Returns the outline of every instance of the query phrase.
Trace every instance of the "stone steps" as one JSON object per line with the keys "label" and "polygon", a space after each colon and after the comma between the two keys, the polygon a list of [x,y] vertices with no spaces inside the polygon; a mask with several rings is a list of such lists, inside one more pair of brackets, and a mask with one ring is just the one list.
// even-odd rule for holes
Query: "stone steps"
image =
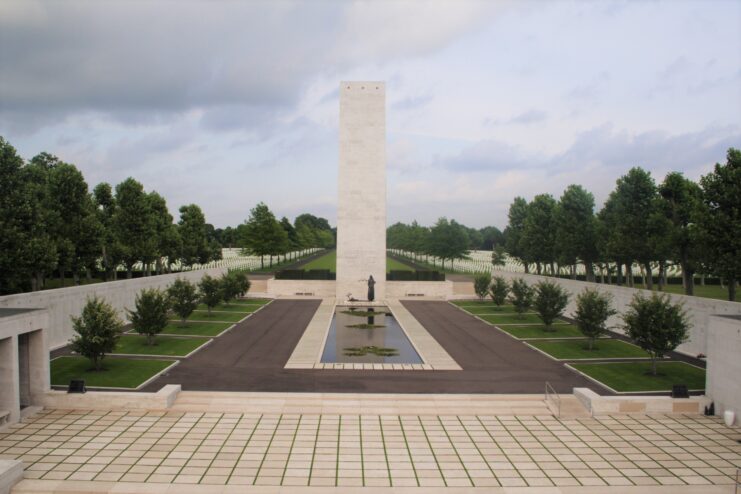
{"label": "stone steps", "polygon": [[[540,395],[483,395],[397,394],[283,393],[219,392],[182,391],[170,410],[187,412],[268,413],[304,414],[424,415],[554,415]],[[570,395],[564,395],[562,399],[562,416],[589,416],[580,402]]]}

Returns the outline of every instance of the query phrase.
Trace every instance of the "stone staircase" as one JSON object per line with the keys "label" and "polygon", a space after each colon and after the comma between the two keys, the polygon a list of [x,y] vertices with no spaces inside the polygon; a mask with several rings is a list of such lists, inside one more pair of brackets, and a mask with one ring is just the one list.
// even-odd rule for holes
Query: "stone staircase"
{"label": "stone staircase", "polygon": [[[170,409],[174,411],[192,412],[300,414],[393,415],[492,415],[551,416],[556,413],[545,403],[543,395],[497,395],[467,394],[463,395],[439,394],[393,394],[299,393],[220,392],[182,391]],[[561,400],[561,417],[589,417],[588,413],[579,401],[571,395],[562,395]]]}

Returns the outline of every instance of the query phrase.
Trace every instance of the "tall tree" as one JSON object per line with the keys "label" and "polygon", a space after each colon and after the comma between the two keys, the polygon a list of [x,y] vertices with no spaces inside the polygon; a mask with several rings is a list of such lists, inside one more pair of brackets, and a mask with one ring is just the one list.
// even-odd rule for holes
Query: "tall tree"
{"label": "tall tree", "polygon": [[523,263],[526,273],[528,273],[530,260],[526,258],[526,250],[524,246],[523,237],[525,222],[528,212],[528,203],[523,197],[516,197],[510,206],[508,214],[508,225],[504,233],[506,249],[509,255]]}
{"label": "tall tree", "polygon": [[127,279],[132,277],[134,265],[138,262],[153,257],[156,247],[155,227],[151,210],[151,205],[141,183],[130,177],[116,186],[115,200],[117,205],[114,216],[114,226],[116,233],[117,243],[120,247],[121,259],[127,270]]}
{"label": "tall tree", "polygon": [[[596,246],[596,221],[594,213],[594,196],[579,185],[569,185],[562,195],[555,212],[556,227],[555,238],[555,246],[559,262],[572,265],[580,260],[585,267],[587,281],[595,282],[593,263],[597,258],[598,254]],[[576,270],[572,268],[572,276]]]}
{"label": "tall tree", "polygon": [[281,218],[280,223],[281,226],[286,233],[286,253],[297,250],[299,246],[299,241],[297,233],[295,228],[288,219],[286,216]]}
{"label": "tall tree", "polygon": [[429,253],[434,256],[442,259],[442,268],[445,269],[445,261],[465,258],[468,253],[468,248],[469,242],[465,228],[453,220],[448,221],[445,217],[439,219],[430,231],[428,246]]}
{"label": "tall tree", "polygon": [[106,281],[114,279],[116,275],[116,269],[121,260],[120,255],[121,251],[116,234],[114,220],[116,209],[116,203],[111,186],[107,183],[100,183],[93,189],[93,200],[97,210],[98,220],[101,226],[101,253],[100,260],[101,266],[105,274]]}
{"label": "tall tree", "polygon": [[182,242],[177,228],[174,224],[172,215],[169,212],[165,199],[156,192],[150,192],[147,196],[149,203],[156,240],[155,246],[155,250],[151,259],[147,259],[148,263],[154,261],[156,274],[162,274],[165,267],[163,261],[164,257],[168,259],[168,269],[170,261],[176,258],[178,253],[182,250]]}
{"label": "tall tree", "polygon": [[684,289],[687,295],[694,295],[694,276],[700,260],[700,249],[696,237],[691,234],[693,218],[697,213],[702,204],[702,189],[694,182],[686,178],[677,172],[668,173],[658,190],[661,198],[660,210],[670,220],[669,241],[673,248],[672,257],[679,262],[682,269]]}
{"label": "tall tree", "polygon": [[205,217],[200,207],[194,204],[181,206],[179,210],[180,214],[180,219],[178,225],[178,232],[182,243],[180,257],[182,264],[189,267],[195,264],[204,264],[210,261],[212,254],[212,250],[207,239],[206,224]]}
{"label": "tall tree", "polygon": [[261,202],[256,207],[251,210],[250,218],[247,220],[242,243],[243,247],[249,254],[261,257],[261,268],[264,268],[264,255],[273,256],[283,252],[287,243],[287,234],[268,207],[268,206]]}
{"label": "tall tree", "polygon": [[555,232],[553,226],[556,201],[550,194],[541,194],[536,196],[528,206],[521,240],[525,250],[525,257],[536,263],[537,273],[541,274],[541,265],[549,264],[551,268],[551,274],[555,274],[553,265],[555,261]]}
{"label": "tall tree", "polygon": [[698,236],[701,240],[709,268],[728,282],[728,300],[735,301],[737,281],[741,278],[741,151],[731,147],[727,153],[727,160],[725,164],[716,164],[713,171],[699,179],[703,192],[703,207],[697,214],[697,222]]}

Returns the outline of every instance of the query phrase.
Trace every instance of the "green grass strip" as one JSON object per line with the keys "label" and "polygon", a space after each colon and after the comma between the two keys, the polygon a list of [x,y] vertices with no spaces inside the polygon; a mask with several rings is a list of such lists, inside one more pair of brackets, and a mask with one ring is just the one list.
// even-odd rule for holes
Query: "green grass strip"
{"label": "green grass strip", "polygon": [[278,421],[274,428],[264,454],[260,462],[260,464],[256,472],[253,480],[252,485],[254,485],[259,476],[259,474],[264,464],[266,456],[269,454],[270,448],[283,418],[283,413],[279,417]]}
{"label": "green grass strip", "polygon": [[[505,324],[524,324],[533,323],[542,324],[542,320],[534,313],[526,313],[521,315],[513,314],[482,315],[477,316],[489,323],[494,325]],[[564,322],[560,320],[556,322]]]}
{"label": "green grass strip", "polygon": [[599,339],[595,341],[592,351],[588,349],[588,340],[584,339],[573,339],[571,340],[532,340],[528,341],[529,344],[555,358],[561,360],[628,358],[648,358],[649,356],[646,352],[639,347],[621,340],[613,339]]}
{"label": "green grass strip", "polygon": [[409,446],[403,423],[400,416],[397,416],[399,423],[400,428],[403,436],[405,445],[408,455],[415,477],[418,487],[420,486],[419,478],[417,472],[411,452]]}
{"label": "green grass strip", "polygon": [[[459,416],[456,416],[456,418],[468,437],[474,447],[482,459],[486,464],[495,479],[501,487],[501,483],[498,478],[494,470],[491,466],[489,462],[481,451],[478,445]],[[475,483],[472,482],[474,487],[477,487]]]}
{"label": "green grass strip", "polygon": [[471,486],[475,486],[473,480],[468,471],[465,464],[462,459],[458,450],[451,438],[444,424],[439,416],[437,416],[438,421],[444,432],[446,437],[455,453],[455,454],[464,470],[471,484]]}
{"label": "green grass strip", "polygon": [[113,352],[111,353],[137,355],[154,355],[183,356],[187,355],[196,349],[207,343],[210,340],[203,338],[180,338],[164,336],[159,336],[155,337],[153,345],[148,345],[146,336],[135,335],[123,335],[119,340]]}
{"label": "green grass strip", "polygon": [[384,455],[387,467],[387,472],[390,486],[393,487],[393,481],[390,469],[390,467],[385,439],[385,437],[381,417],[379,414],[378,418],[380,430],[381,437],[384,451]]}
{"label": "green grass strip", "polygon": [[[239,455],[239,458],[241,458],[249,445],[254,435],[256,430],[258,429],[262,419],[264,415],[261,413],[250,434],[250,435],[245,442]],[[233,468],[232,466],[232,470],[227,479],[227,485],[229,481],[234,474],[235,469],[236,470],[238,462]],[[244,414],[241,415],[239,423],[244,418]]]}
{"label": "green grass strip", "polygon": [[358,415],[359,425],[360,448],[361,464],[361,468],[362,486],[365,487],[365,475],[364,462],[363,445],[362,422],[362,415]]}
{"label": "green grass strip", "polygon": [[231,312],[212,312],[210,313],[206,310],[196,310],[186,319],[190,321],[207,321],[230,322],[235,323],[245,318],[247,314]]}
{"label": "green grass strip", "polygon": [[287,457],[285,466],[282,473],[281,480],[280,484],[282,485],[287,471],[289,462],[290,462],[290,458],[296,439],[303,415],[299,415],[299,418],[292,438],[291,443]]}
{"label": "green grass strip", "polygon": [[440,463],[435,452],[423,423],[420,416],[416,416],[419,422],[427,443],[437,467],[439,473],[444,483],[445,487],[448,487],[447,481],[445,476],[440,466]]}
{"label": "green grass strip", "polygon": [[[223,312],[229,312],[247,314],[251,313],[260,308],[262,306],[256,305],[252,305],[237,303],[234,302],[229,305],[220,304],[212,309],[212,312],[216,313]],[[199,304],[196,310],[203,311],[207,311],[208,307],[204,304]]]}
{"label": "green grass strip", "polygon": [[313,466],[315,461],[317,445],[318,443],[318,439],[321,427],[322,415],[319,416],[317,427],[314,444],[312,453],[312,457],[309,474],[307,482],[307,486],[310,485],[311,480],[313,471]]}
{"label": "green grass strip", "polygon": [[517,338],[522,339],[565,338],[578,337],[583,338],[584,336],[579,330],[577,326],[568,324],[561,324],[553,325],[551,331],[545,331],[545,325],[506,325],[498,326],[500,329]]}
{"label": "green grass strip", "polygon": [[578,364],[571,364],[571,366],[583,373],[619,392],[664,391],[670,391],[674,384],[685,384],[691,390],[705,390],[706,371],[702,369],[683,362],[657,362],[658,376],[650,375],[651,362],[628,362],[630,363]]}
{"label": "green grass strip", "polygon": [[93,370],[91,361],[85,357],[75,356],[64,356],[50,361],[51,385],[66,386],[73,379],[84,379],[87,386],[94,387],[117,387],[134,389],[156,374],[172,364],[174,360],[148,359],[133,359],[106,357],[102,363],[104,370],[98,371]]}
{"label": "green grass strip", "polygon": [[335,477],[335,486],[338,486],[339,471],[340,449],[340,441],[341,431],[342,417],[343,416],[339,415],[338,420],[337,440],[336,453]]}
{"label": "green grass strip", "polygon": [[217,336],[233,325],[233,323],[225,322],[191,322],[187,321],[184,326],[179,320],[177,321],[170,321],[161,334],[166,334],[190,336]]}

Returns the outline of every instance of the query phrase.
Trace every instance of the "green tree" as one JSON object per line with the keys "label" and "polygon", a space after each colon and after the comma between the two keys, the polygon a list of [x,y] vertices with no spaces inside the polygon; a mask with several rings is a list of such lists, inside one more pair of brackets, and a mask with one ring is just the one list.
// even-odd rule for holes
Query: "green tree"
{"label": "green tree", "polygon": [[529,310],[532,305],[534,293],[533,288],[526,283],[522,278],[512,279],[510,290],[510,298],[516,312],[520,318],[524,316],[522,315]]}
{"label": "green tree", "polygon": [[593,349],[595,340],[601,336],[607,331],[606,322],[609,317],[617,313],[612,307],[612,296],[608,293],[602,293],[597,290],[586,288],[583,292],[578,295],[576,301],[576,310],[574,314],[574,318],[580,331],[589,339],[588,347],[590,351]]}
{"label": "green tree", "polygon": [[211,310],[219,304],[222,300],[221,285],[220,280],[212,277],[207,274],[205,274],[201,279],[198,285],[200,290],[203,303],[207,306],[209,315],[211,314]]}
{"label": "green tree", "polygon": [[88,299],[79,318],[72,316],[73,329],[76,333],[70,341],[72,350],[84,357],[90,359],[96,371],[100,371],[102,367],[102,361],[107,353],[112,352],[116,345],[121,334],[123,324],[113,307],[102,299],[95,297]]}
{"label": "green tree", "polygon": [[572,265],[572,277],[576,275],[574,265],[580,260],[584,265],[586,272],[586,279],[591,282],[595,282],[593,263],[597,260],[598,254],[596,247],[596,219],[594,213],[594,196],[579,185],[570,185],[563,193],[554,214],[555,220],[555,250],[560,263]]}
{"label": "green tree", "polygon": [[730,148],[727,153],[727,164],[716,164],[713,171],[700,179],[703,195],[702,199],[704,207],[697,212],[696,217],[697,238],[699,238],[705,254],[705,261],[711,271],[728,281],[728,300],[735,301],[737,281],[741,278],[741,150]]}
{"label": "green tree", "polygon": [[120,247],[121,259],[126,268],[128,278],[132,277],[134,265],[138,262],[153,257],[156,250],[156,242],[155,227],[151,210],[151,205],[143,188],[142,184],[132,178],[128,178],[116,186],[115,201],[117,205],[114,216],[114,226],[116,233],[117,243]]}
{"label": "green tree", "polygon": [[468,253],[468,239],[465,229],[459,224],[453,220],[449,221],[445,218],[440,218],[432,228],[429,235],[427,252],[432,255],[442,260],[442,269],[445,270],[445,261],[465,258]]}
{"label": "green tree", "polygon": [[295,251],[299,249],[300,245],[297,233],[295,228],[288,219],[287,217],[283,217],[280,221],[280,225],[286,233],[287,242],[286,247],[287,252]]}
{"label": "green tree", "polygon": [[168,323],[169,300],[166,294],[156,289],[144,289],[138,293],[135,299],[135,311],[127,310],[130,321],[137,332],[142,335],[146,335],[148,345],[153,345],[155,336],[163,331]]}
{"label": "green tree", "polygon": [[494,303],[498,306],[502,306],[505,302],[510,290],[510,287],[508,283],[503,277],[499,276],[495,276],[493,279],[490,290],[490,295]]}
{"label": "green tree", "polygon": [[654,293],[649,297],[644,297],[640,292],[634,296],[623,317],[625,325],[626,334],[651,356],[652,368],[652,375],[657,375],[657,360],[673,350],[688,339],[688,331],[691,326],[684,310],[680,304],[672,304],[668,295]]}
{"label": "green tree", "polygon": [[51,197],[50,181],[51,169],[58,163],[58,159],[47,153],[42,153],[32,159],[23,169],[27,190],[28,203],[30,207],[28,211],[34,218],[33,222],[28,223],[30,238],[25,250],[33,267],[32,290],[39,290],[43,288],[46,276],[52,273],[58,267],[57,237],[55,230],[59,221],[59,216]]}
{"label": "green tree", "polygon": [[196,264],[205,264],[211,260],[212,252],[207,237],[205,217],[200,207],[194,204],[182,206],[179,210],[180,214],[180,219],[178,225],[178,231],[181,243],[181,247],[180,260],[184,266],[190,267]]}
{"label": "green tree", "polygon": [[247,293],[251,287],[251,283],[248,277],[246,272],[241,270],[234,270],[229,273],[236,279],[238,288],[239,288],[237,294],[240,297],[244,297]]}
{"label": "green tree", "polygon": [[541,265],[547,264],[551,265],[551,275],[555,274],[553,264],[555,260],[555,244],[554,215],[557,203],[550,194],[541,194],[536,196],[528,206],[521,240],[525,250],[525,258],[529,259],[536,263],[537,274],[541,274]]}
{"label": "green tree", "polygon": [[506,266],[506,253],[502,245],[496,245],[492,251],[491,262],[493,266]]}
{"label": "green tree", "polygon": [[486,297],[489,292],[492,280],[491,274],[488,272],[480,272],[475,275],[474,280],[474,288],[475,292],[481,301]]}
{"label": "green tree", "polygon": [[221,297],[226,306],[232,301],[239,296],[242,290],[242,284],[238,275],[242,274],[235,271],[223,273],[219,281]]}
{"label": "green tree", "polygon": [[118,243],[118,239],[116,235],[114,220],[116,209],[116,203],[111,186],[107,183],[100,183],[93,189],[93,199],[97,212],[99,222],[101,226],[101,251],[100,260],[101,266],[104,272],[106,281],[114,279],[116,274],[116,269],[121,261],[120,255],[121,249]]}
{"label": "green tree", "polygon": [[285,251],[288,237],[286,232],[269,209],[264,203],[259,203],[256,207],[251,210],[250,217],[245,224],[242,241],[242,245],[247,254],[261,257],[261,269],[264,269],[264,256],[273,256]]}
{"label": "green tree", "polygon": [[510,206],[508,214],[508,225],[504,232],[506,251],[510,256],[519,260],[524,266],[526,274],[529,272],[529,264],[531,261],[527,257],[527,253],[523,239],[523,235],[525,227],[525,223],[528,213],[528,203],[523,197],[516,197]]}
{"label": "green tree", "polygon": [[694,182],[686,178],[677,172],[668,173],[658,190],[661,198],[660,209],[670,222],[668,237],[669,243],[672,247],[672,258],[678,261],[682,269],[684,287],[686,295],[694,295],[694,275],[701,260],[701,250],[696,237],[692,235],[692,226],[693,218],[702,206],[702,189]]}
{"label": "green tree", "polygon": [[[165,199],[156,192],[150,192],[147,196],[150,206],[155,236],[155,250],[152,257],[145,259],[147,265],[154,261],[156,274],[161,274],[165,271],[164,258],[173,259],[177,254],[182,248],[182,244],[177,227],[173,223],[173,218],[168,209]],[[150,270],[145,267],[145,271]]]}
{"label": "green tree", "polygon": [[184,279],[178,278],[167,288],[167,293],[169,298],[169,302],[172,309],[180,318],[183,326],[186,324],[186,320],[193,312],[197,308],[200,298],[196,285]]}
{"label": "green tree", "polygon": [[561,316],[568,303],[568,293],[557,283],[549,281],[541,281],[536,284],[534,288],[534,299],[533,304],[535,309],[545,326],[545,331],[553,331],[552,325]]}

